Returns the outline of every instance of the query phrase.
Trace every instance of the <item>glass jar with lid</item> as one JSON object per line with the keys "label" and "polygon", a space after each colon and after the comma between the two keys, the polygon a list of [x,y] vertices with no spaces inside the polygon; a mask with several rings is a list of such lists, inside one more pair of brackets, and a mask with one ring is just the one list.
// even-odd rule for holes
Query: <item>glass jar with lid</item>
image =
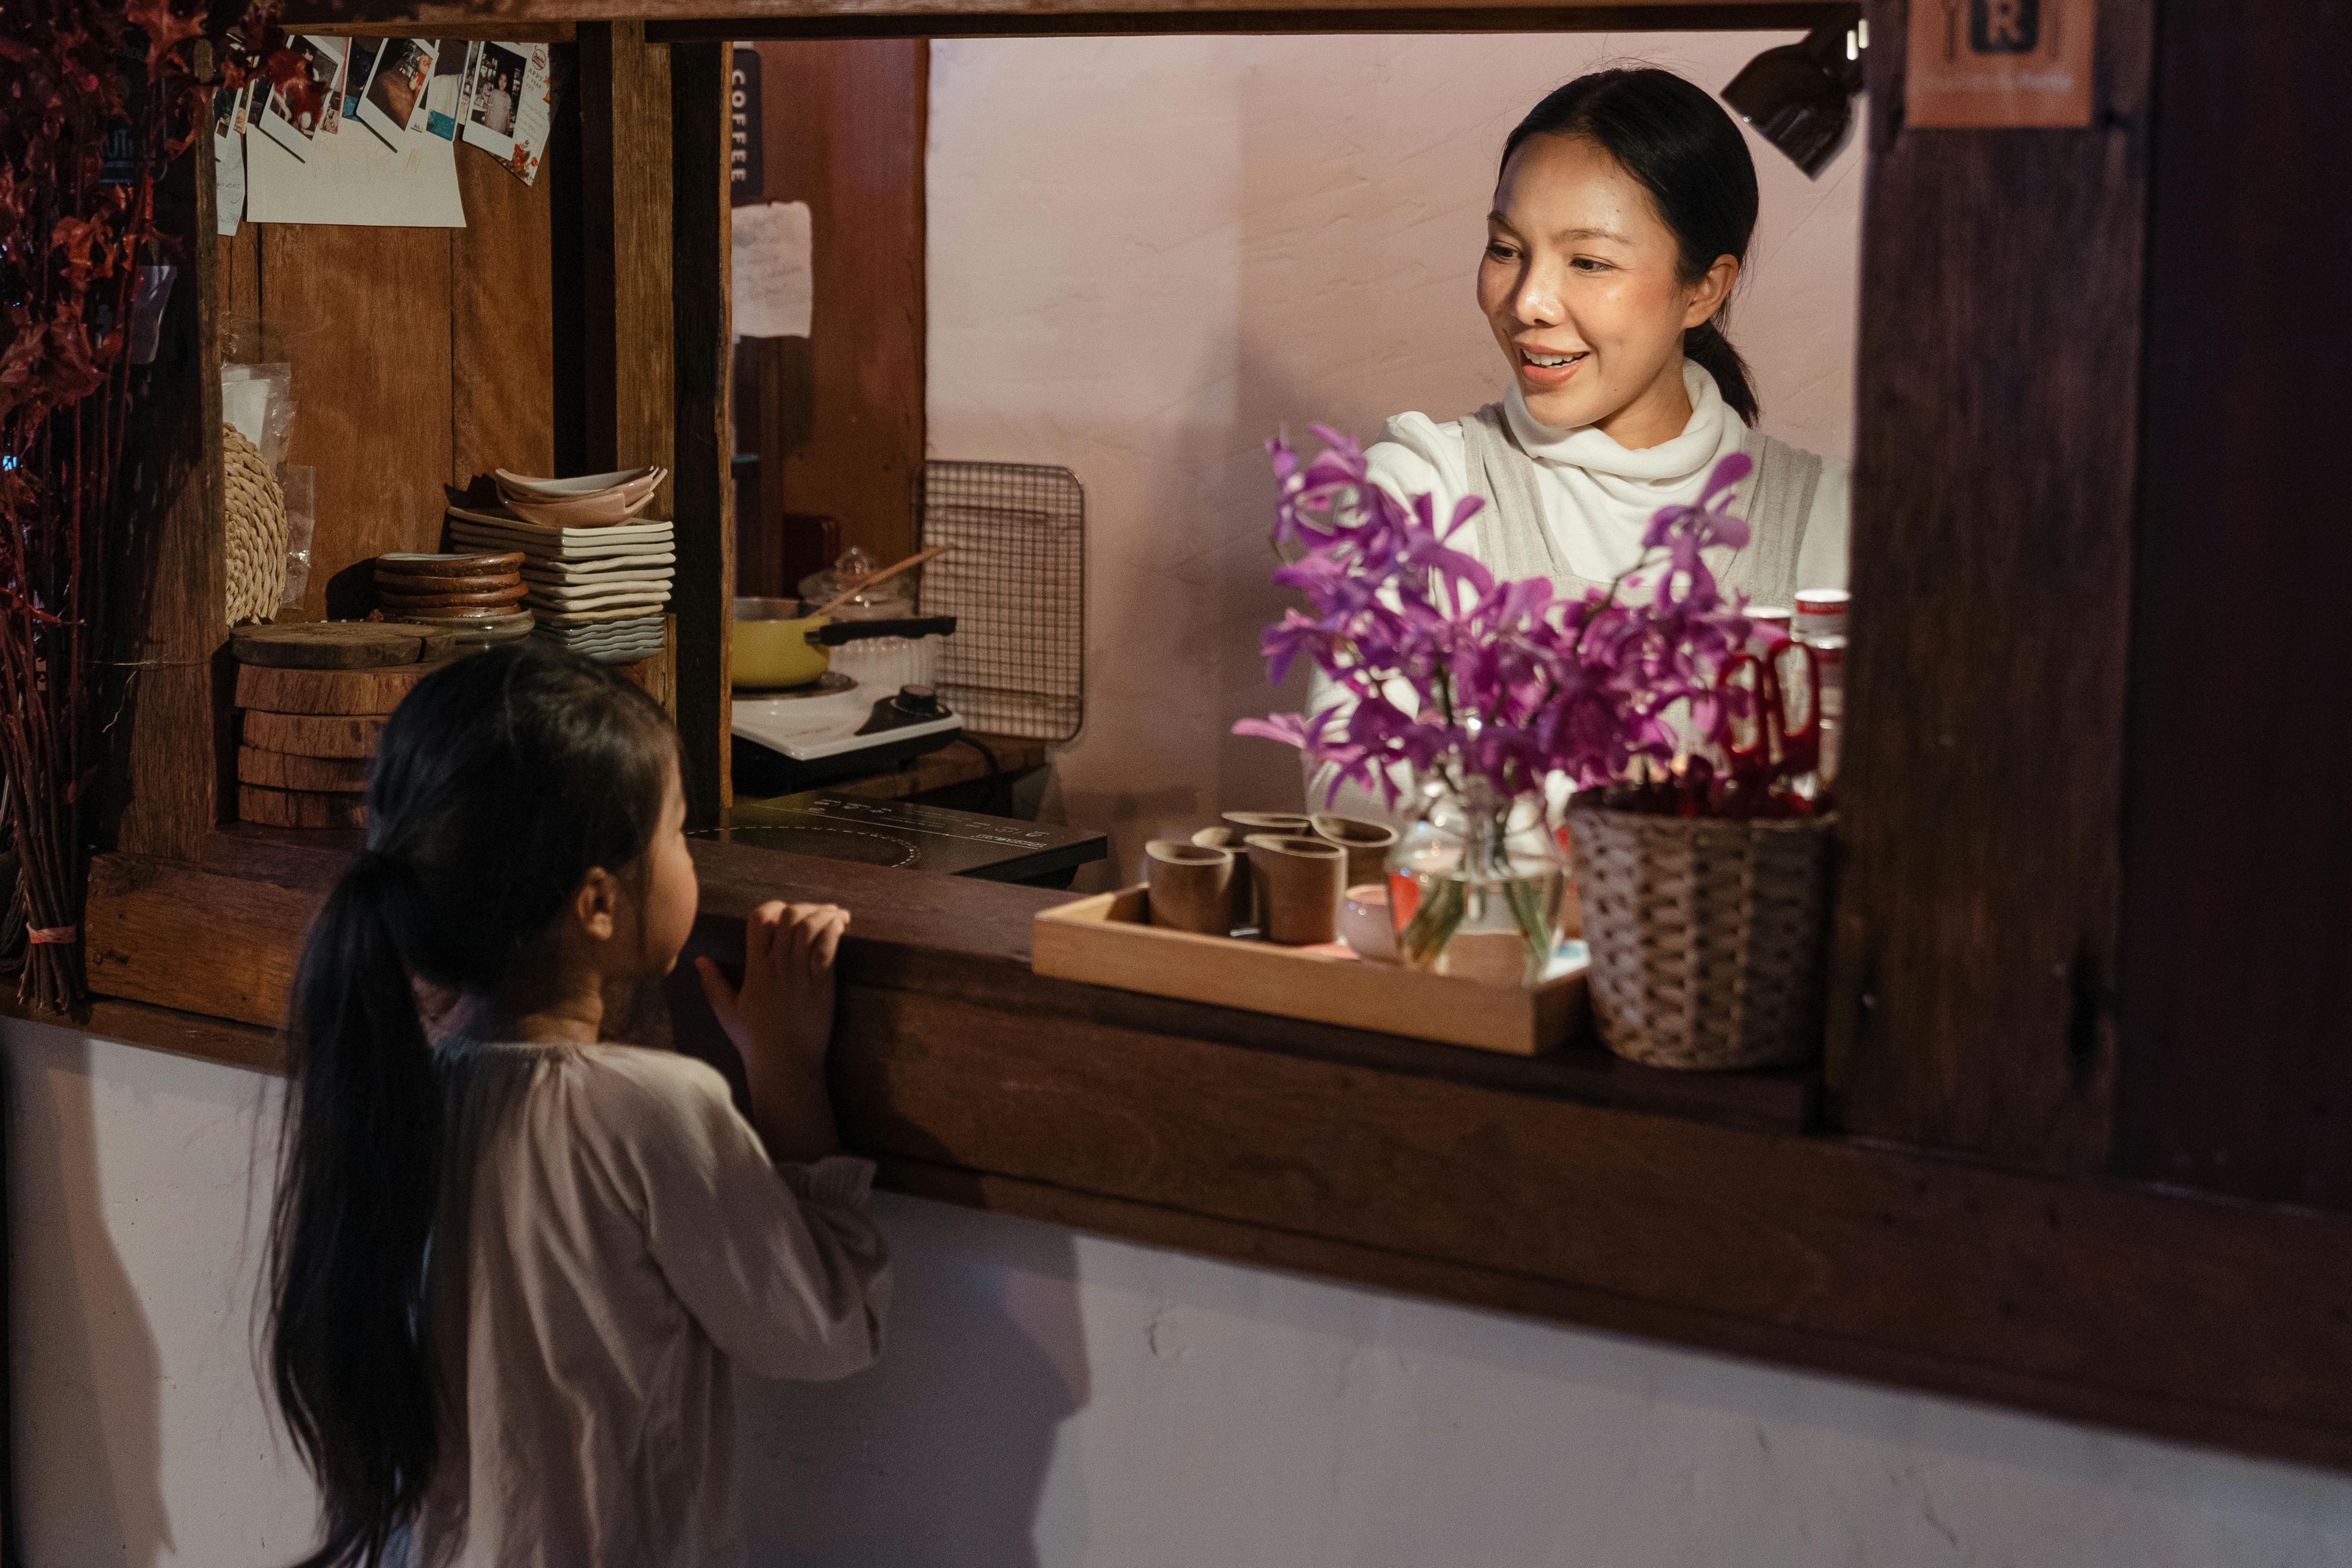
{"label": "glass jar with lid", "polygon": [[[915,580],[911,574],[904,574],[853,594],[830,612],[839,622],[909,618],[917,614]],[[868,551],[852,545],[828,568],[803,579],[799,586],[800,596],[811,609],[832,600],[850,585],[880,570]]]}

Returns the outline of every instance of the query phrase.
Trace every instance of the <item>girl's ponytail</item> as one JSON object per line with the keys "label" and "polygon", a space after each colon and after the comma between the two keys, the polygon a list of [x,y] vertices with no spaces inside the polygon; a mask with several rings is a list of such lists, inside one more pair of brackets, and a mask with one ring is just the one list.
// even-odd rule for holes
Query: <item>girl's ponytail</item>
{"label": "girl's ponytail", "polygon": [[1714,319],[1685,330],[1683,347],[1685,357],[1710,371],[1726,403],[1749,426],[1756,425],[1760,407],[1750,382],[1748,365]]}
{"label": "girl's ponytail", "polygon": [[618,673],[561,651],[513,644],[462,658],[422,680],[388,720],[367,785],[368,846],[341,878],[311,927],[296,983],[289,1055],[294,1079],[272,1234],[270,1360],[277,1396],[295,1443],[322,1490],[325,1540],[305,1568],[376,1568],[415,1517],[433,1479],[442,1413],[431,1341],[426,1260],[443,1175],[444,1102],[439,1073],[417,1012],[416,979],[495,1003],[522,983],[561,911],[594,867],[617,872],[638,863],[659,823],[669,777],[679,762],[676,734],[657,704]]}
{"label": "girl's ponytail", "polygon": [[437,1446],[436,1390],[423,1333],[425,1258],[439,1183],[442,1108],[439,1090],[395,928],[395,902],[416,897],[414,875],[395,859],[370,851],[340,881],[310,930],[297,979],[292,1065],[298,1099],[289,1124],[288,1173],[278,1196],[272,1372],[278,1398],[297,1447],[320,1483],[325,1500],[325,1542],[304,1565],[373,1564],[384,1559],[392,1531],[415,1512],[433,1471]]}

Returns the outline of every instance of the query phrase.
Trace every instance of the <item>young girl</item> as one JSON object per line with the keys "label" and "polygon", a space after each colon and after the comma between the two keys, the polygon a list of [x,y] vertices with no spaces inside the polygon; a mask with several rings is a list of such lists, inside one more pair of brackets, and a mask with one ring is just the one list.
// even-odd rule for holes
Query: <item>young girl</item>
{"label": "young girl", "polygon": [[[848,915],[829,905],[767,904],[749,920],[740,993],[703,960],[700,979],[748,1068],[757,1129],[739,1115],[718,1072],[673,1053],[598,1042],[607,982],[656,979],[671,969],[697,914],[675,733],[654,701],[607,669],[559,653],[509,647],[465,658],[423,681],[391,717],[368,788],[369,841],[313,924],[297,982],[289,1147],[273,1234],[272,1374],[289,1428],[324,1494],[324,1541],[308,1564],[699,1565],[740,1561],[743,1551],[731,1486],[730,1363],[761,1375],[829,1379],[866,1366],[877,1354],[889,1281],[882,1243],[866,1212],[871,1166],[839,1154],[822,1073],[833,1009],[832,961]],[[416,998],[429,988],[456,998],[428,1043]]]}

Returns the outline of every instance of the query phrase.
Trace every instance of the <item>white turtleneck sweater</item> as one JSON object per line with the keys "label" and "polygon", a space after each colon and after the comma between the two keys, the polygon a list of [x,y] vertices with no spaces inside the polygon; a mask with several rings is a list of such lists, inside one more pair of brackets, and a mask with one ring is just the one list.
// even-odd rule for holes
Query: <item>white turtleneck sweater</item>
{"label": "white turtleneck sweater", "polygon": [[[1579,576],[1604,583],[1631,567],[1642,554],[1640,539],[1653,514],[1664,506],[1696,503],[1717,462],[1738,448],[1747,426],[1724,401],[1710,371],[1686,360],[1683,374],[1694,410],[1682,434],[1656,446],[1631,451],[1594,425],[1562,431],[1536,422],[1515,384],[1505,397],[1505,412],[1518,443],[1537,462],[1546,525],[1561,557]],[[1390,418],[1382,440],[1366,452],[1371,479],[1402,503],[1423,492],[1434,495],[1440,519],[1470,490],[1464,437],[1458,422],[1440,423],[1417,412]],[[1846,587],[1850,468],[1843,461],[1825,458],[1798,561],[1801,589]],[[1460,549],[1491,565],[1478,535],[1483,517],[1474,517],[1455,538]]]}

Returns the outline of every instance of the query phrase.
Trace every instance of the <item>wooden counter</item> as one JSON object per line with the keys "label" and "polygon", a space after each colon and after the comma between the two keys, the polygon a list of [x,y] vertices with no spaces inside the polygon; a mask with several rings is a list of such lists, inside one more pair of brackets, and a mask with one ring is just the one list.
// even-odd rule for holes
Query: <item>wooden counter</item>
{"label": "wooden counter", "polygon": [[[1529,1061],[1087,987],[1029,972],[1029,916],[1067,894],[707,843],[695,847],[705,904],[693,945],[725,960],[740,952],[742,914],[767,897],[829,898],[853,910],[832,1076],[845,1134],[895,1189],[1217,1256],[2352,1469],[2352,1221],[2105,1181],[2007,1173],[1927,1153],[1813,1134],[1813,1088],[1800,1076],[1695,1076],[1638,1070],[1590,1049]],[[198,864],[102,856],[90,907],[94,984],[110,992],[85,1027],[164,1049],[267,1068],[299,934],[346,850],[314,836],[238,828],[217,835]],[[677,1044],[703,1054],[716,1038],[693,985],[671,986]],[[2261,1325],[2243,1321],[2246,1300],[2267,1303]]]}

